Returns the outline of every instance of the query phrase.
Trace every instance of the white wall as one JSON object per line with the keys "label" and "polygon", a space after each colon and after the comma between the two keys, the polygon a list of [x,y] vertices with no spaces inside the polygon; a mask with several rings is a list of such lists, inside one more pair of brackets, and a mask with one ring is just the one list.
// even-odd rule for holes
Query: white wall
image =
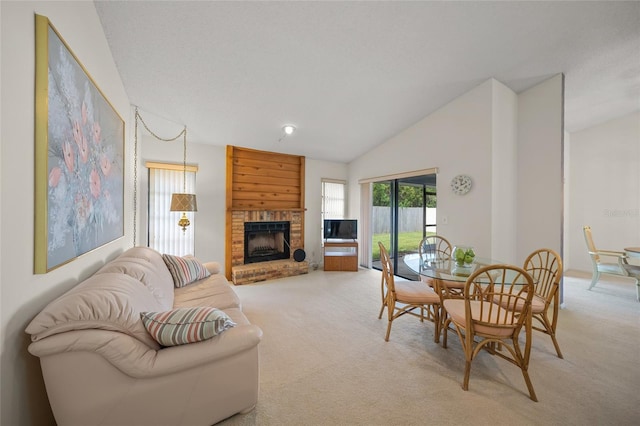
{"label": "white wall", "polygon": [[517,234],[517,128],[517,106],[518,98],[517,94],[500,82],[493,80],[492,121],[493,136],[492,145],[492,166],[491,241],[491,257],[512,263],[519,263],[516,254],[516,240],[513,236]]}
{"label": "white wall", "polygon": [[571,162],[567,174],[570,191],[568,199],[567,242],[569,255],[565,260],[565,268],[586,271],[591,271],[591,263],[587,251],[582,231],[584,225],[591,226],[596,247],[611,250],[620,250],[629,246],[640,246],[640,111],[570,135],[570,146]]}
{"label": "white wall", "polygon": [[[1,367],[2,410],[0,422],[4,425],[35,425],[54,424],[43,383],[38,359],[27,352],[29,338],[24,332],[25,327],[44,305],[74,285],[77,280],[88,276],[109,259],[131,246],[131,186],[125,184],[125,236],[83,256],[68,264],[46,274],[33,275],[34,233],[34,79],[35,13],[47,16],[123,119],[128,122],[129,102],[103,33],[93,2],[1,2],[1,84],[2,90],[1,127],[1,244],[0,277],[1,305],[0,334],[2,342]],[[128,143],[125,148],[125,159],[133,157],[131,147]],[[132,168],[127,167],[125,181],[130,180]]]}
{"label": "white wall", "polygon": [[564,77],[561,73],[518,95],[518,145],[517,152],[518,178],[517,257],[521,264],[528,254],[539,248],[550,248],[562,255],[562,207],[563,203],[562,194],[563,183],[562,181]]}
{"label": "white wall", "polygon": [[[2,421],[2,413],[3,387],[0,381],[0,424]],[[2,309],[1,296],[0,299],[0,330],[4,330]],[[1,283],[2,285],[2,263],[0,260],[0,297],[2,293]],[[4,339],[0,338],[0,354],[4,354]],[[3,159],[2,150],[0,148],[0,176],[2,176],[2,157]],[[1,225],[3,217],[2,214],[2,198],[0,195],[0,223]],[[0,36],[0,42],[2,45],[1,52],[4,48],[6,38]],[[2,85],[2,76],[3,74],[2,67],[0,67],[0,89]],[[2,7],[0,7],[0,31],[2,27]],[[0,259],[3,259],[3,253],[2,244],[0,244]],[[2,129],[2,124],[3,118],[1,114],[0,115],[0,129]],[[0,225],[0,242],[2,241],[2,228]],[[0,141],[3,140],[1,133],[0,135]],[[0,332],[0,336],[4,335]],[[1,373],[1,365],[0,367],[0,375]],[[0,106],[0,113],[2,108]]]}
{"label": "white wall", "polygon": [[[492,119],[492,100],[493,80],[489,80],[461,96],[402,132],[349,164],[349,176],[350,216],[359,217],[360,207],[359,203],[360,191],[357,180],[435,167],[439,168],[436,185],[438,197],[438,233],[446,237],[454,244],[474,245],[478,253],[491,253],[491,241]],[[473,179],[473,189],[462,197],[454,194],[450,191],[450,179],[459,174],[467,174]],[[448,224],[442,222],[446,217]]]}
{"label": "white wall", "polygon": [[571,227],[571,223],[572,209],[570,204],[571,190],[569,175],[571,168],[570,134],[565,130],[564,135],[563,188],[563,217],[564,221],[563,226],[563,268],[566,272],[570,267],[570,260],[574,252],[569,231]]}

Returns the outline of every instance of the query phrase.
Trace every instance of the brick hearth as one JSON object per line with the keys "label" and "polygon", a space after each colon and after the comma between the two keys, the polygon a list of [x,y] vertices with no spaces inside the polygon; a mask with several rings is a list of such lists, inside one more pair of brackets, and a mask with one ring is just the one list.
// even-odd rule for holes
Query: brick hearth
{"label": "brick hearth", "polygon": [[236,266],[232,268],[232,280],[235,285],[253,283],[273,279],[299,275],[308,273],[308,263],[306,260],[302,262],[297,262],[293,260],[276,260],[270,261]]}

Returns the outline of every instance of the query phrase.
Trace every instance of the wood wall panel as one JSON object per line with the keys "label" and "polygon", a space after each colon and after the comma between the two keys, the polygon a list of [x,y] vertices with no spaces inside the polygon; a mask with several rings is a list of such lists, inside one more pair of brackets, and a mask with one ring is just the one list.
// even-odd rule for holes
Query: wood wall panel
{"label": "wood wall panel", "polygon": [[232,193],[227,195],[228,209],[264,208],[266,210],[297,209],[304,209],[304,157],[228,146],[227,151],[227,178],[232,180],[227,182],[227,190]]}

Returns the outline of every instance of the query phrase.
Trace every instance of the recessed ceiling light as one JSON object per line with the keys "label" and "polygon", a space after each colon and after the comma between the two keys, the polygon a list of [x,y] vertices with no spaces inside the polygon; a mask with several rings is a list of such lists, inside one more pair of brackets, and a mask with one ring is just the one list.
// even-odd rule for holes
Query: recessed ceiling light
{"label": "recessed ceiling light", "polygon": [[290,135],[293,134],[296,129],[296,127],[292,125],[285,125],[283,128],[283,130],[286,135]]}

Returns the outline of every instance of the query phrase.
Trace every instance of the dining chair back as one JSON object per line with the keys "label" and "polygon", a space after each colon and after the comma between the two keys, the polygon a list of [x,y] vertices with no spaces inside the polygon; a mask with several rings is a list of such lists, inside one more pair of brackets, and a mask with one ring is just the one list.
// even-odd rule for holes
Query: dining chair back
{"label": "dining chair back", "polygon": [[417,317],[422,321],[426,319],[433,322],[435,326],[434,337],[435,342],[439,342],[440,310],[440,296],[434,291],[423,283],[419,281],[395,281],[393,265],[386,249],[383,244],[379,242],[381,265],[382,263],[382,283],[386,289],[383,293],[384,300],[379,319],[382,317],[382,312],[386,306],[388,315],[388,322],[385,341],[389,341],[392,323],[395,319],[405,315],[409,315]]}
{"label": "dining chair back", "polygon": [[[444,299],[443,304],[448,316],[443,325],[443,346],[446,347],[448,327],[453,325],[461,343],[465,357],[465,371],[462,388],[468,391],[471,364],[483,349],[518,366],[521,369],[531,400],[538,401],[528,373],[531,345],[531,326],[532,322],[531,303],[535,290],[531,276],[522,268],[512,265],[492,265],[477,269],[470,275],[465,284],[463,299]],[[524,351],[519,340],[521,329],[525,329]]]}
{"label": "dining chair back", "polygon": [[[558,357],[563,358],[556,336],[559,307],[560,281],[563,273],[563,266],[561,257],[557,252],[551,249],[544,248],[532,252],[525,260],[523,267],[533,278],[535,291],[531,304],[532,317],[537,322],[531,327],[535,330],[540,331],[550,336],[554,345]],[[551,316],[548,314],[551,310]]]}
{"label": "dining chair back", "polygon": [[452,246],[446,238],[438,235],[431,235],[422,239],[418,247],[420,271],[422,269],[423,265],[430,260],[445,260],[451,258]]}

